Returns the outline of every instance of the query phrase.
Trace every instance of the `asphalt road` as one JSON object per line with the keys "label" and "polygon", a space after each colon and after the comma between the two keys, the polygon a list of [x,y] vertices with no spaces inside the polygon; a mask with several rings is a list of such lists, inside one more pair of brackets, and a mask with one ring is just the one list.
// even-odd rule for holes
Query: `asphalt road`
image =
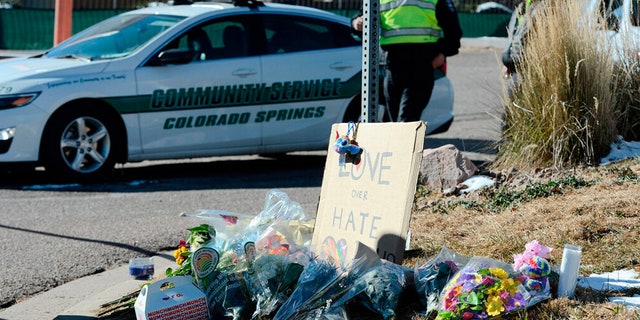
{"label": "asphalt road", "polygon": [[[0,249],[4,256],[0,261],[0,309],[11,305],[30,295],[47,290],[77,278],[107,270],[126,263],[130,258],[147,256],[175,248],[179,240],[187,236],[186,229],[202,222],[178,216],[182,212],[189,212],[201,209],[211,209],[250,214],[257,214],[262,210],[268,190],[281,189],[293,200],[299,202],[307,215],[313,216],[318,203],[325,160],[325,152],[293,154],[278,160],[254,156],[209,158],[197,160],[181,161],[146,162],[118,167],[119,176],[108,182],[94,185],[53,185],[41,171],[9,174],[0,173]],[[455,88],[455,108],[456,118],[449,132],[427,137],[425,148],[437,147],[446,144],[453,144],[478,163],[493,159],[492,144],[500,137],[499,128],[501,87],[497,51],[477,48],[466,49],[448,61],[448,74]]]}

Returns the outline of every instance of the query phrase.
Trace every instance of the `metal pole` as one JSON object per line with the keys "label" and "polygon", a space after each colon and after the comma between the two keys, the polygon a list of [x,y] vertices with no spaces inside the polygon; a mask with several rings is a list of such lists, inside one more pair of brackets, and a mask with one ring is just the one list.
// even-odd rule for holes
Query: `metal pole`
{"label": "metal pole", "polygon": [[377,116],[379,88],[379,16],[379,0],[363,0],[363,35],[362,39],[363,43],[362,48],[362,89],[361,122],[376,122]]}

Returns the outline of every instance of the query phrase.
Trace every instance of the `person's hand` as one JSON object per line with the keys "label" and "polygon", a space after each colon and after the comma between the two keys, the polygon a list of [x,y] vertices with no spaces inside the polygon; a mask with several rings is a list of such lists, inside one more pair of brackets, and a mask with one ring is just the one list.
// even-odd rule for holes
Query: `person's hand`
{"label": "person's hand", "polygon": [[510,75],[510,73],[507,67],[505,66],[503,66],[502,69],[502,75],[504,79],[508,79]]}
{"label": "person's hand", "polygon": [[436,69],[442,66],[445,62],[445,58],[444,54],[440,53],[432,60],[432,65],[433,69]]}
{"label": "person's hand", "polygon": [[363,29],[363,17],[361,16],[358,17],[352,20],[352,26],[356,31],[360,31],[360,33]]}

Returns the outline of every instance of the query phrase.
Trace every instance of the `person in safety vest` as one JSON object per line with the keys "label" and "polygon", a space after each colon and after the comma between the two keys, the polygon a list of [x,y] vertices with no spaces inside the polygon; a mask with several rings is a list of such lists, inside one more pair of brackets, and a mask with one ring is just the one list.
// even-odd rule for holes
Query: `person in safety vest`
{"label": "person in safety vest", "polygon": [[[384,94],[391,116],[391,121],[406,122],[419,120],[431,97],[434,85],[434,70],[444,65],[446,56],[456,55],[459,51],[462,33],[456,9],[451,0],[380,0],[380,37],[379,41],[383,54],[386,58],[385,72],[384,83]],[[352,27],[358,31],[362,31],[362,12],[352,19]]]}
{"label": "person in safety vest", "polygon": [[505,79],[511,78],[513,86],[517,84],[517,64],[523,61],[523,50],[526,40],[526,34],[535,16],[536,0],[525,0],[519,4],[513,12],[508,27],[508,41],[502,53],[501,59],[503,64],[502,73]]}

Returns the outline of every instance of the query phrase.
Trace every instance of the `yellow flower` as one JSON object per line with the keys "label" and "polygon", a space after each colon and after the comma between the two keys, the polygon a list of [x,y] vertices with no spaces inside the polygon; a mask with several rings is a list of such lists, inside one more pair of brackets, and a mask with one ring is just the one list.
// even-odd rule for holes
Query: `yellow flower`
{"label": "yellow flower", "polygon": [[510,278],[503,280],[501,283],[501,289],[507,291],[511,293],[514,293],[518,291],[518,288],[519,282],[518,282],[511,278]]}
{"label": "yellow flower", "polygon": [[490,268],[489,270],[491,274],[492,274],[495,276],[500,279],[504,279],[508,278],[508,275],[504,269],[500,268]]}
{"label": "yellow flower", "polygon": [[491,296],[499,296],[501,292],[501,288],[499,286],[495,285],[486,289],[486,293]]}
{"label": "yellow flower", "polygon": [[179,247],[179,248],[174,251],[173,255],[176,260],[176,264],[181,265],[185,259],[185,258],[182,254],[183,252],[187,252],[188,250],[186,247],[182,246]]}
{"label": "yellow flower", "polygon": [[485,303],[487,314],[490,316],[496,316],[503,312],[505,310],[504,307],[503,302],[500,298],[499,296],[489,296],[486,302]]}

